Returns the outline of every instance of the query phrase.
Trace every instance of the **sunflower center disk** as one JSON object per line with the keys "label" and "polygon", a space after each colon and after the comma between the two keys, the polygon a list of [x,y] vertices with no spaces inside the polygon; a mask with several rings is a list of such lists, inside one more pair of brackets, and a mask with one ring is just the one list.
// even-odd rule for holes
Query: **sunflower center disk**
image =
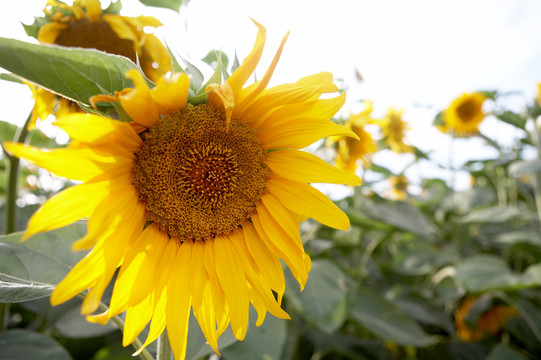
{"label": "sunflower center disk", "polygon": [[162,117],[160,123],[143,134],[144,145],[137,154],[137,160],[134,167],[135,177],[134,183],[138,191],[140,200],[145,202],[149,220],[157,223],[161,229],[180,240],[208,240],[218,235],[232,233],[255,212],[256,205],[265,191],[265,182],[270,172],[264,161],[266,151],[262,149],[252,130],[245,125],[233,120],[227,130],[224,115],[211,105],[204,104],[195,106],[189,104],[185,111]]}
{"label": "sunflower center disk", "polygon": [[54,43],[63,46],[72,47],[93,48],[113,54],[121,55],[127,57],[136,63],[136,53],[134,49],[134,45],[131,40],[121,39],[115,32],[108,23],[102,20],[98,21],[90,21],[89,19],[83,18],[68,23],[68,27],[60,32]]}
{"label": "sunflower center disk", "polygon": [[456,110],[456,111],[458,115],[462,120],[466,122],[471,120],[474,118],[477,111],[475,104],[471,101],[467,101],[458,106]]}

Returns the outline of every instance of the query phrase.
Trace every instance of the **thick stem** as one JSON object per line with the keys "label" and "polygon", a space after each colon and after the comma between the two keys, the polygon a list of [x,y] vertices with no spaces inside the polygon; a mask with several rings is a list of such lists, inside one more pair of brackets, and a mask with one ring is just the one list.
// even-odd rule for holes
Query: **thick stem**
{"label": "thick stem", "polygon": [[157,354],[156,360],[171,360],[173,355],[171,346],[168,339],[167,332],[168,331],[164,330],[158,339]]}
{"label": "thick stem", "polygon": [[[534,192],[535,198],[536,208],[540,230],[541,228],[541,174],[537,173],[534,176]],[[541,140],[539,132],[535,119],[531,118],[531,121],[533,125],[532,132],[531,130],[532,139],[537,151],[537,156],[540,161],[541,159]]]}
{"label": "thick stem", "polygon": [[[17,158],[5,152],[8,162],[8,173],[5,208],[5,233],[9,234],[16,231],[16,203],[20,160]],[[23,126],[19,129],[12,142],[24,143],[29,133],[28,130],[28,125],[32,117],[32,113],[30,113]]]}

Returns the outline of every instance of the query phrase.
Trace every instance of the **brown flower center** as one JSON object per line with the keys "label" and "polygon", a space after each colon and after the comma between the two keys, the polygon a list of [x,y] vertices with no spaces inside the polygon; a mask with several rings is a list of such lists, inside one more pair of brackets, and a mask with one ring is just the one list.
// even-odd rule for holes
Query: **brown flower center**
{"label": "brown flower center", "polygon": [[137,160],[134,167],[135,183],[140,199],[145,202],[149,220],[157,223],[160,229],[181,240],[207,240],[219,235],[233,232],[254,213],[262,194],[266,191],[265,182],[270,172],[264,161],[266,151],[262,149],[253,131],[244,124],[233,120],[227,130],[225,116],[211,105],[205,104],[196,106],[190,105],[184,111],[167,116],[163,116],[158,125],[142,134],[144,144],[137,154]]}
{"label": "brown flower center", "polygon": [[462,103],[456,108],[456,112],[458,116],[462,121],[466,122],[470,121],[474,118],[478,111],[478,107],[477,107],[475,102],[474,102],[470,100]]}
{"label": "brown flower center", "polygon": [[135,62],[136,60],[136,53],[134,49],[134,45],[131,40],[121,39],[115,32],[108,23],[103,20],[95,21],[91,21],[87,18],[83,18],[67,23],[68,27],[59,34],[54,43],[60,46],[90,48],[100,50],[112,54],[122,55],[129,58]]}

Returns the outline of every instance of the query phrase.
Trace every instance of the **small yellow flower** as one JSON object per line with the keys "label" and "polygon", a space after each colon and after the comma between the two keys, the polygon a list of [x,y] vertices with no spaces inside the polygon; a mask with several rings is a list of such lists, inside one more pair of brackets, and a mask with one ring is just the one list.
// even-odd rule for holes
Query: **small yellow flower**
{"label": "small yellow flower", "polygon": [[503,325],[505,325],[510,317],[518,314],[515,308],[511,306],[496,305],[484,312],[478,319],[474,327],[470,327],[464,320],[477,300],[477,298],[466,298],[457,310],[455,321],[457,332],[457,336],[464,341],[477,341],[482,339],[486,335],[494,335],[498,333]]}
{"label": "small yellow flower", "polygon": [[450,106],[443,112],[443,118],[444,124],[439,130],[448,133],[453,133],[459,136],[466,136],[478,133],[479,131],[478,126],[486,116],[482,108],[483,104],[486,99],[484,95],[478,92],[473,93],[465,93],[460,96],[451,102]]}
{"label": "small yellow flower", "polygon": [[381,127],[385,143],[389,146],[391,150],[397,153],[413,152],[413,148],[405,143],[404,140],[406,131],[409,130],[408,124],[402,118],[404,111],[390,107],[387,112],[385,117],[377,122]]}
{"label": "small yellow flower", "polygon": [[[40,43],[54,44],[71,47],[91,48],[126,57],[139,64],[147,77],[152,81],[156,81],[163,75],[172,70],[172,63],[167,49],[155,36],[144,32],[143,27],[157,27],[162,25],[157,19],[148,16],[126,17],[102,9],[99,0],[75,0],[71,6],[57,0],[47,0],[47,4],[44,10],[45,17],[36,22],[40,25],[37,38]],[[72,111],[78,108],[66,100],[51,96],[44,90],[35,89],[34,85],[29,85],[37,102],[46,103],[47,111],[35,112],[29,126],[30,130],[34,127],[36,118],[43,120],[50,114],[58,115],[58,111]]]}
{"label": "small yellow flower", "polygon": [[537,101],[538,99],[538,104],[541,105],[541,81],[538,85],[538,96]]}
{"label": "small yellow flower", "polygon": [[395,200],[402,200],[406,199],[408,193],[408,189],[409,183],[408,179],[405,175],[401,174],[402,175],[393,176],[389,178],[390,184],[391,186],[390,197]]}
{"label": "small yellow flower", "polygon": [[372,121],[371,114],[373,110],[372,102],[366,100],[364,103],[365,109],[357,114],[351,114],[344,126],[349,129],[357,135],[359,140],[354,139],[346,136],[334,137],[329,137],[325,145],[332,146],[337,143],[337,154],[335,160],[337,167],[353,173],[357,170],[357,160],[361,160],[366,167],[370,162],[371,155],[377,151],[377,145],[371,134],[365,130],[365,126]]}
{"label": "small yellow flower", "polygon": [[[8,151],[56,174],[83,182],[50,198],[30,219],[24,238],[61,227],[84,218],[89,218],[87,235],[73,244],[75,249],[92,249],[56,287],[51,296],[51,303],[57,306],[89,288],[80,310],[90,322],[105,323],[112,317],[126,311],[123,345],[129,345],[150,322],[149,333],[143,347],[152,342],[166,329],[176,360],[185,358],[189,315],[193,312],[210,346],[218,353],[218,339],[229,324],[237,340],[243,340],[247,332],[250,303],[257,310],[259,326],[268,312],[279,318],[290,318],[280,307],[285,288],[282,260],[288,267],[303,289],[312,263],[303,246],[299,232],[300,219],[309,217],[331,227],[346,230],[350,220],[336,205],[309,183],[338,183],[356,186],[361,180],[353,174],[338,169],[301,149],[327,136],[356,136],[352,131],[328,121],[344,104],[345,94],[323,99],[320,95],[339,92],[331,74],[325,72],[305,77],[294,83],[267,88],[285,42],[284,38],[268,70],[257,83],[245,86],[260,61],[266,38],[265,28],[256,23],[259,29],[254,47],[238,69],[222,84],[210,84],[207,103],[188,105],[189,77],[179,73],[158,79],[156,88],[149,88],[141,73],[134,69],[127,72],[135,87],[122,90],[113,96],[97,96],[90,101],[118,101],[134,122],[127,123],[91,114],[73,114],[57,119],[56,124],[70,135],[72,141],[67,148],[49,150],[13,143],[4,144]],[[105,313],[94,315],[107,286],[117,272],[109,308]]]}

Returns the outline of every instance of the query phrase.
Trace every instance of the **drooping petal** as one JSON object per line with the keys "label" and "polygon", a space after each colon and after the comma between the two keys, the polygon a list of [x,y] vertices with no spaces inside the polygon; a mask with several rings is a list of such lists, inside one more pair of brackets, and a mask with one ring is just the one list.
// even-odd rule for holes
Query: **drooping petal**
{"label": "drooping petal", "polygon": [[22,239],[24,240],[35,234],[60,228],[91,215],[99,202],[101,202],[107,193],[106,183],[101,182],[96,183],[85,183],[73,186],[52,197],[43,204],[32,216],[29,221],[27,229]]}
{"label": "drooping petal", "polygon": [[349,219],[345,213],[339,208],[327,197],[318,190],[307,184],[293,181],[282,178],[272,174],[267,180],[266,185],[271,194],[277,197],[284,206],[295,212],[312,218],[321,223],[334,228],[343,230],[347,230],[350,225]]}
{"label": "drooping petal", "polygon": [[80,143],[96,145],[101,144],[114,143],[120,145],[133,152],[138,151],[142,144],[142,140],[128,123],[110,119],[100,116],[92,114],[71,114],[56,119],[54,124],[67,132],[71,139]]}
{"label": "drooping petal", "polygon": [[231,328],[236,338],[242,341],[245,337],[248,325],[249,303],[247,285],[244,270],[228,236],[219,236],[213,241],[216,271],[217,276],[224,291],[225,295],[230,311]]}
{"label": "drooping petal", "polygon": [[131,69],[126,72],[126,76],[132,81],[136,89],[126,93],[119,98],[120,102],[123,108],[134,121],[146,127],[153,127],[158,123],[160,116],[158,105],[153,99],[149,88],[141,73],[135,69]]}
{"label": "drooping petal", "polygon": [[193,248],[191,241],[184,241],[181,245],[178,252],[171,271],[171,279],[167,287],[167,297],[166,316],[168,337],[176,359],[184,359],[186,351],[187,343],[188,327],[191,304],[191,299],[189,279],[192,248]]}
{"label": "drooping petal", "polygon": [[174,111],[181,111],[185,108],[187,101],[189,86],[189,79],[187,75],[183,73],[176,73],[170,78],[160,77],[157,82],[157,87],[150,90],[152,98],[158,106],[160,114],[170,114]]}
{"label": "drooping petal", "polygon": [[265,162],[269,168],[277,174],[285,178],[296,181],[310,183],[326,183],[345,184],[353,186],[357,186],[361,184],[361,179],[351,172],[341,170],[327,163],[316,156],[306,152],[302,151],[287,149],[280,149],[275,151],[269,152],[266,156]]}
{"label": "drooping petal", "polygon": [[40,27],[37,38],[40,43],[54,44],[59,34],[63,31],[67,29],[69,25],[63,23],[53,22],[51,23],[45,24]]}

